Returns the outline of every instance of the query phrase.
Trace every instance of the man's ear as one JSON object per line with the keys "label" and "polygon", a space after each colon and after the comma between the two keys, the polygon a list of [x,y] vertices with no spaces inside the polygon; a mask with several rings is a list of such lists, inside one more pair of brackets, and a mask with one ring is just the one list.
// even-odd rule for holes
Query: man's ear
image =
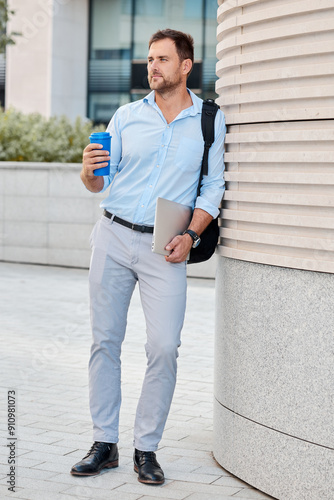
{"label": "man's ear", "polygon": [[184,59],[182,63],[183,74],[189,74],[192,68],[192,63],[191,59]]}

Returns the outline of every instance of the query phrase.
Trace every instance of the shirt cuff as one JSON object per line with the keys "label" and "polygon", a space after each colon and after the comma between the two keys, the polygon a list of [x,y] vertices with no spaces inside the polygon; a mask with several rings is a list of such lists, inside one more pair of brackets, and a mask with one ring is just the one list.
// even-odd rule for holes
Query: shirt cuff
{"label": "shirt cuff", "polygon": [[210,214],[214,219],[218,216],[220,212],[219,208],[206,200],[202,197],[197,197],[195,205],[195,208],[198,208],[203,210]]}
{"label": "shirt cuff", "polygon": [[104,185],[101,191],[99,192],[102,193],[109,187],[109,186],[111,182],[110,177],[108,176],[103,176],[104,184]]}

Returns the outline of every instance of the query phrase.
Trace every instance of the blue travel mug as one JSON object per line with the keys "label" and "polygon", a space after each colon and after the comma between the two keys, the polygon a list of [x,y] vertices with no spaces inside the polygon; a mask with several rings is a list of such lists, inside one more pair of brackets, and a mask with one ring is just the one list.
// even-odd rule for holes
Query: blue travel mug
{"label": "blue travel mug", "polygon": [[[103,150],[109,151],[110,154],[111,144],[111,135],[107,132],[99,132],[97,133],[92,133],[89,138],[90,139],[90,143],[98,143],[103,145]],[[105,176],[110,174],[110,159],[107,166],[102,168],[97,169],[93,171],[94,175],[99,176]],[[100,162],[103,163],[105,162]]]}

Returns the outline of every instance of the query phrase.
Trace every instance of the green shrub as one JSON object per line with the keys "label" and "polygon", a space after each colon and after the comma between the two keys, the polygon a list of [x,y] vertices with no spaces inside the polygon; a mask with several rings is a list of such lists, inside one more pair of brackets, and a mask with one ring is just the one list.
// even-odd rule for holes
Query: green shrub
{"label": "green shrub", "polygon": [[55,116],[48,119],[37,113],[25,114],[12,108],[6,111],[0,110],[0,161],[54,162],[82,163],[82,151],[89,142],[89,137],[92,132],[105,131],[105,125],[94,126],[90,121],[78,117],[73,124],[67,116]]}

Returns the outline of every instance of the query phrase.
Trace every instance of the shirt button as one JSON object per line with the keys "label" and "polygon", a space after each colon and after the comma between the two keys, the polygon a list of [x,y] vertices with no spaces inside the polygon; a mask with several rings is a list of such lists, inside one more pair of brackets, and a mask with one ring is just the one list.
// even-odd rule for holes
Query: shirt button
{"label": "shirt button", "polygon": [[159,165],[155,166],[158,168],[159,168]]}
{"label": "shirt button", "polygon": [[145,205],[141,205],[141,208],[145,207],[143,206]]}
{"label": "shirt button", "polygon": [[152,188],[152,185],[148,186],[151,188]]}
{"label": "shirt button", "polygon": [[160,147],[164,148],[165,145],[164,144]]}

